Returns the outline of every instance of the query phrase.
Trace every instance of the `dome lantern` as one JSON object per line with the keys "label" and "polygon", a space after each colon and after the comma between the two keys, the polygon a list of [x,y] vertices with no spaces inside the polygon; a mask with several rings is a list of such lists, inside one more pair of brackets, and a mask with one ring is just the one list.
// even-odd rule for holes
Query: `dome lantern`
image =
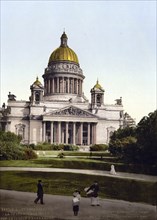
{"label": "dome lantern", "polygon": [[61,47],[67,47],[67,41],[68,39],[66,34],[65,33],[64,31],[61,37]]}

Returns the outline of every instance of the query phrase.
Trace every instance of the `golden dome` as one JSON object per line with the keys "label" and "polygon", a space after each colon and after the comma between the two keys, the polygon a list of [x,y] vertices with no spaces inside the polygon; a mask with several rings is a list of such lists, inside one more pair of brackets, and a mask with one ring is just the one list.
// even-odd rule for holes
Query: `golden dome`
{"label": "golden dome", "polygon": [[36,81],[32,84],[38,86],[42,85],[38,78],[39,77],[36,77]]}
{"label": "golden dome", "polygon": [[103,87],[100,85],[98,79],[95,85],[91,90],[92,91],[99,90],[104,91]]}
{"label": "golden dome", "polygon": [[94,87],[94,88],[101,89],[102,89],[102,86],[100,85],[98,79]]}
{"label": "golden dome", "polygon": [[68,39],[66,34],[64,33],[66,32],[64,32],[61,37],[61,43],[60,47],[53,51],[51,55],[50,54],[49,63],[48,61],[49,65],[51,62],[58,61],[68,61],[73,62],[77,64],[79,64],[78,58],[76,54],[72,49],[68,47],[67,43],[67,39]]}

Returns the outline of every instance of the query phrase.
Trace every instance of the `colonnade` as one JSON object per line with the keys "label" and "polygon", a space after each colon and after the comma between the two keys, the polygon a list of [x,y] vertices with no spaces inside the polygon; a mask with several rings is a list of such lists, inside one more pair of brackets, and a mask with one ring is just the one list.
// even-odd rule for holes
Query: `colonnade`
{"label": "colonnade", "polygon": [[69,77],[55,77],[53,78],[47,79],[46,78],[44,87],[45,89],[44,93],[46,94],[63,93],[68,93],[81,95],[82,93],[82,80],[80,79]]}
{"label": "colonnade", "polygon": [[65,144],[82,145],[86,145],[95,144],[96,142],[96,123],[80,122],[74,122],[54,121],[44,121],[42,130],[43,135],[42,140],[43,138],[43,142],[56,143],[61,144],[59,143]]}

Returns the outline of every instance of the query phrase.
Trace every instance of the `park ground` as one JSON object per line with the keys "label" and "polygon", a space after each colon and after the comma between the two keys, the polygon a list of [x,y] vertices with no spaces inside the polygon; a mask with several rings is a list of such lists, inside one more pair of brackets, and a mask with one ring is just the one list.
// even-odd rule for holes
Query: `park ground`
{"label": "park ground", "polygon": [[157,210],[156,206],[146,204],[129,202],[124,201],[120,200],[102,199],[100,197],[100,206],[96,206],[94,207],[90,205],[90,198],[81,198],[80,209],[78,217],[73,215],[72,206],[72,197],[70,196],[51,195],[45,194],[44,199],[45,205],[38,204],[34,204],[34,200],[36,197],[36,193],[24,192],[13,191],[5,190],[0,190],[0,208],[1,206],[0,219],[3,220],[42,220],[40,219],[47,220],[75,220],[73,219],[80,220],[157,220]]}

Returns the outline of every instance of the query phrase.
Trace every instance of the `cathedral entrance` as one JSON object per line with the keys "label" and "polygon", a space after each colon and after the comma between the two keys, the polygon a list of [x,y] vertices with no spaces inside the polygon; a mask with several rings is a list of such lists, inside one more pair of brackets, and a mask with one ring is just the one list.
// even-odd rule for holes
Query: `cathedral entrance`
{"label": "cathedral entrance", "polygon": [[96,142],[96,123],[80,122],[73,122],[53,121],[55,122],[49,121],[45,121],[47,122],[43,122],[43,142],[59,144],[67,144],[80,145],[80,146],[84,145],[88,145],[95,144]]}
{"label": "cathedral entrance", "polygon": [[68,126],[68,130],[66,130],[66,123],[65,122],[61,122],[61,143],[64,144],[73,144],[73,138],[72,140],[73,134],[73,130],[72,123],[69,123]]}

